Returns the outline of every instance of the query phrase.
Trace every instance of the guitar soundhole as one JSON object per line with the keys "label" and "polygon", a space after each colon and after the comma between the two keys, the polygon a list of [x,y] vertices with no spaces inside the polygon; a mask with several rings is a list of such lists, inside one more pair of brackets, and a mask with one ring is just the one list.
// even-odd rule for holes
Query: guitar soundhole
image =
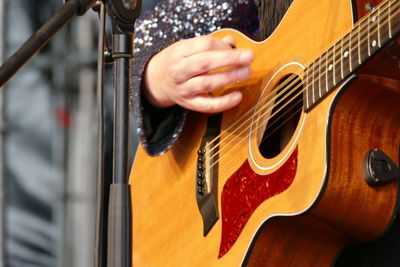
{"label": "guitar soundhole", "polygon": [[295,131],[300,118],[303,103],[302,93],[303,86],[300,78],[296,75],[291,74],[282,78],[274,90],[274,96],[272,99],[274,104],[263,133],[259,147],[260,153],[266,158],[272,158],[280,154],[289,142]]}

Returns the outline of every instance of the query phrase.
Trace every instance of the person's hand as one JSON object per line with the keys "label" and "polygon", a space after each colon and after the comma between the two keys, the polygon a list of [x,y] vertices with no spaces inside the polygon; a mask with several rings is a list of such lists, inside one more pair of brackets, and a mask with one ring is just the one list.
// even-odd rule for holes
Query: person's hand
{"label": "person's hand", "polygon": [[223,39],[219,39],[211,36],[202,36],[177,42],[166,48],[157,54],[150,60],[145,73],[145,84],[144,92],[148,100],[154,105],[160,107],[167,107],[177,104],[185,108],[196,111],[207,113],[215,113],[224,111],[233,107],[240,103],[242,96],[241,92],[235,91],[219,96],[212,96],[208,93],[228,85],[237,82],[247,79],[251,75],[250,64],[254,58],[253,51],[246,49],[235,49],[235,41],[233,37],[228,36]]}

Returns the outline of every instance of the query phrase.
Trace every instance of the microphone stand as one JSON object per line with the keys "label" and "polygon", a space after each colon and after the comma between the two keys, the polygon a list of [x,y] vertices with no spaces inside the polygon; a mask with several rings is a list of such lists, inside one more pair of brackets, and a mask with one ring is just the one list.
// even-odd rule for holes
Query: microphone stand
{"label": "microphone stand", "polygon": [[96,0],[68,0],[41,28],[32,35],[30,39],[23,44],[0,68],[0,87],[2,87],[23,65],[29,61],[29,59],[48,43],[55,34],[76,15],[82,15],[91,7],[95,4]]}
{"label": "microphone stand", "polygon": [[113,171],[113,176],[112,183],[110,187],[108,223],[108,253],[107,262],[109,267],[120,267],[131,266],[132,240],[131,229],[132,225],[130,185],[128,183],[128,155],[129,143],[128,139],[129,135],[129,82],[130,64],[133,52],[132,43],[132,36],[121,31],[120,28],[113,25],[112,48],[112,56],[114,60],[114,112]]}
{"label": "microphone stand", "polygon": [[132,265],[132,232],[131,195],[130,186],[128,183],[128,176],[129,124],[129,94],[130,78],[131,60],[133,56],[133,42],[134,22],[140,13],[141,7],[141,0],[110,0],[107,5],[109,14],[112,22],[112,46],[111,55],[114,61],[114,87],[115,91],[114,104],[114,109],[113,174],[112,183],[110,187],[108,214],[107,266],[112,267],[127,267]]}

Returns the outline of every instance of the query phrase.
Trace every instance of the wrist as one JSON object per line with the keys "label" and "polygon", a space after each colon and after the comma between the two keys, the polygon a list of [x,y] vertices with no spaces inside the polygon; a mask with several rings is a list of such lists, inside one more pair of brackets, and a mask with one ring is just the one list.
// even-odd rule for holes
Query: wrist
{"label": "wrist", "polygon": [[144,77],[144,81],[142,84],[142,91],[144,96],[151,105],[158,108],[166,108],[174,105],[174,104],[163,91],[160,85],[166,83],[159,76],[161,70],[157,69],[157,64],[153,64],[156,60],[154,56],[149,62],[145,69]]}

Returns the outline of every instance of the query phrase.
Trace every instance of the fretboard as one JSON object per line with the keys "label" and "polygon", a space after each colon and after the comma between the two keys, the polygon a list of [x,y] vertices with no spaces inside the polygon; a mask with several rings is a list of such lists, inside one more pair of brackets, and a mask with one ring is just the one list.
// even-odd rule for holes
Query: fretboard
{"label": "fretboard", "polygon": [[312,107],[352,73],[357,68],[369,59],[381,48],[397,35],[400,31],[400,0],[386,0],[355,25],[353,29],[340,40],[327,50],[318,58],[313,62],[307,66],[304,72],[304,93],[303,100],[305,111],[309,111]]}

